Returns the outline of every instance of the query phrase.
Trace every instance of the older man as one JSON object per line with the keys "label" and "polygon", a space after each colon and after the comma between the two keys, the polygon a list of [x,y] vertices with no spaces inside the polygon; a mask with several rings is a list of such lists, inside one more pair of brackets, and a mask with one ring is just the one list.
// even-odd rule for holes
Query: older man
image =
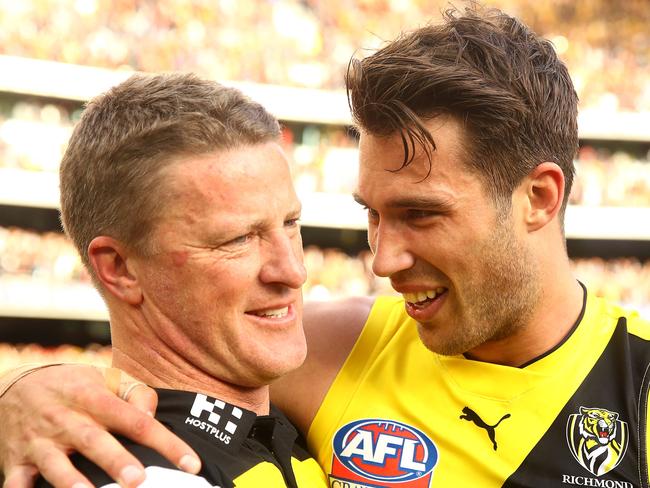
{"label": "older man", "polygon": [[[114,365],[156,389],[159,399],[157,417],[198,452],[204,468],[196,475],[184,473],[145,446],[124,440],[125,445],[147,468],[146,486],[299,487],[325,486],[321,470],[298,443],[295,428],[269,401],[269,383],[301,365],[307,348],[302,325],[302,285],[306,279],[299,226],[301,207],[293,188],[287,160],[279,143],[279,123],[258,104],[247,99],[238,91],[185,73],[152,76],[136,75],[90,102],[72,135],[62,161],[60,175],[62,221],[106,303],[110,317]],[[97,465],[76,456],[75,461],[90,482],[100,486],[112,481]]]}
{"label": "older man", "polygon": [[[352,63],[347,80],[353,114],[360,132],[360,169],[356,200],[367,209],[374,272],[389,279],[402,298],[354,299],[341,304],[319,304],[304,313],[310,355],[303,367],[278,381],[272,396],[307,436],[309,446],[326,472],[331,487],[435,487],[648,486],[647,430],[650,353],[650,325],[631,312],[597,298],[573,277],[565,247],[563,218],[574,174],[573,159],[577,146],[577,98],[568,73],[549,42],[537,36],[521,22],[498,11],[473,9],[446,14],[443,24],[428,26],[404,35],[367,58]],[[23,393],[42,385],[49,371],[21,381]]]}

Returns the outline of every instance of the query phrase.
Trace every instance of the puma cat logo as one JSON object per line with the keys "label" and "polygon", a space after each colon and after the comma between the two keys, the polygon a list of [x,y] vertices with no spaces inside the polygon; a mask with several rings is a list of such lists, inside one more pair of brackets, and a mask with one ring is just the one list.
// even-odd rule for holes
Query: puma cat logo
{"label": "puma cat logo", "polygon": [[504,415],[497,423],[493,425],[489,425],[482,420],[476,412],[475,412],[467,406],[463,408],[463,415],[460,416],[460,420],[461,419],[473,422],[476,426],[480,428],[485,429],[487,433],[489,438],[492,442],[494,450],[497,451],[497,443],[495,437],[495,430],[498,425],[504,420],[510,417],[512,415],[508,414]]}

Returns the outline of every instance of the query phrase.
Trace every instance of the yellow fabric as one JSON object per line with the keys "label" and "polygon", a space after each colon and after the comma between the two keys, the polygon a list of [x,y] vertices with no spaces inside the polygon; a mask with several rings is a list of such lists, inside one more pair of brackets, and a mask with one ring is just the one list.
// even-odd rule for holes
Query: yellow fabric
{"label": "yellow fabric", "polygon": [[281,472],[270,462],[261,462],[238,477],[234,481],[236,488],[257,488],[262,486],[277,487],[282,487],[286,486]]}
{"label": "yellow fabric", "polygon": [[[580,325],[563,344],[550,354],[523,369],[469,360],[463,357],[444,357],[428,351],[419,340],[415,323],[405,312],[403,299],[395,297],[378,299],[357,342],[326,396],[311,426],[307,439],[310,450],[327,473],[331,473],[333,461],[332,439],[339,428],[358,419],[391,419],[423,431],[435,444],[439,457],[431,478],[431,487],[500,487],[526,457],[592,368],[612,336],[616,320],[624,312],[602,300],[590,296]],[[466,405],[471,405],[487,424],[494,425],[506,415],[516,412],[525,414],[505,418],[496,430],[497,452],[489,440],[486,431],[458,418]],[[630,332],[646,339],[650,334],[650,325],[633,316],[629,323]]]}
{"label": "yellow fabric", "polygon": [[[281,471],[276,466],[269,462],[261,462],[238,477],[234,481],[236,488],[286,487]],[[298,486],[301,488],[323,488],[327,486],[324,473],[314,459],[310,458],[303,461],[292,458],[292,465]]]}
{"label": "yellow fabric", "polygon": [[[300,461],[295,458],[292,458],[292,465],[298,486],[302,488],[319,488],[327,486],[326,477],[319,464],[312,458],[305,459],[304,461]],[[261,487],[266,485],[257,485]]]}

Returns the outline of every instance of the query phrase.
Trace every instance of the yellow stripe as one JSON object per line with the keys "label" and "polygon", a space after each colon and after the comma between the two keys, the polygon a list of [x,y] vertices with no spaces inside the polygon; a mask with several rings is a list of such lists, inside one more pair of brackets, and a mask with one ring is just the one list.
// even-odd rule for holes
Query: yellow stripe
{"label": "yellow stripe", "polygon": [[[234,481],[236,488],[286,488],[286,483],[281,472],[274,464],[267,462],[263,462],[256,465],[235,479]],[[327,486],[325,475],[316,461],[310,457],[302,462],[293,457],[291,460],[293,469],[297,483],[300,488],[326,488]]]}
{"label": "yellow stripe", "polygon": [[296,458],[292,458],[292,466],[299,487],[304,488],[327,488],[327,483],[326,478],[324,473],[315,459],[311,458],[299,462]]}
{"label": "yellow stripe", "polygon": [[271,463],[267,462],[263,462],[256,465],[235,479],[234,483],[237,488],[257,488],[262,487],[275,488],[286,487],[284,479],[279,469]]}

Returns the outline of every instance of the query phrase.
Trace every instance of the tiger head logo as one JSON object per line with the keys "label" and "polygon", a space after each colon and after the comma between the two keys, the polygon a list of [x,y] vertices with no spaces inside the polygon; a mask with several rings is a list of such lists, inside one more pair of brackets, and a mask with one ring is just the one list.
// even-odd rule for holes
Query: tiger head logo
{"label": "tiger head logo", "polygon": [[581,407],[578,414],[569,415],[566,431],[567,439],[571,453],[580,464],[594,475],[600,476],[614,469],[624,457],[629,439],[627,422],[619,420],[619,413],[602,408]]}
{"label": "tiger head logo", "polygon": [[616,432],[616,423],[618,419],[618,414],[605,409],[580,407],[581,420],[579,424],[579,431],[583,438],[593,441],[594,440],[602,445],[608,444],[614,439]]}

